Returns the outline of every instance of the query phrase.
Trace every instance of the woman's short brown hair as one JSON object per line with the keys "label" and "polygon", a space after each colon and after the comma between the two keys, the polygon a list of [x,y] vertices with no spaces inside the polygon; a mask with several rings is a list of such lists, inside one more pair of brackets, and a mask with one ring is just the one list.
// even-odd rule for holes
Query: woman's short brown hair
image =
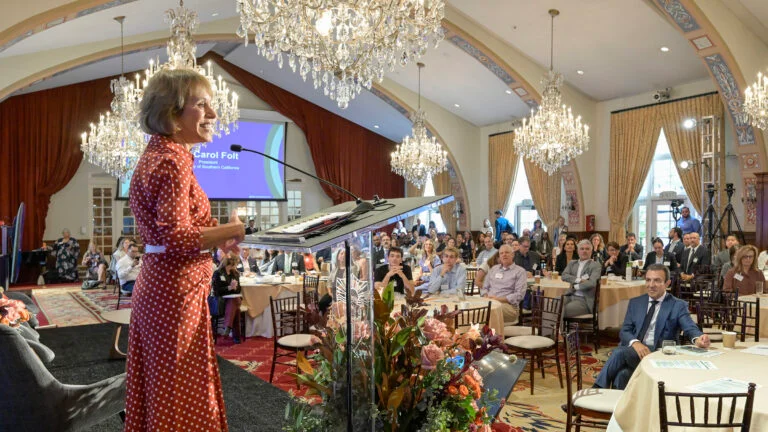
{"label": "woman's short brown hair", "polygon": [[169,70],[163,69],[156,73],[149,81],[145,88],[140,107],[139,120],[143,131],[149,134],[156,134],[164,136],[171,136],[175,131],[174,120],[180,115],[193,88],[199,86],[204,87],[212,97],[213,93],[210,82],[202,75],[192,69],[183,69]]}

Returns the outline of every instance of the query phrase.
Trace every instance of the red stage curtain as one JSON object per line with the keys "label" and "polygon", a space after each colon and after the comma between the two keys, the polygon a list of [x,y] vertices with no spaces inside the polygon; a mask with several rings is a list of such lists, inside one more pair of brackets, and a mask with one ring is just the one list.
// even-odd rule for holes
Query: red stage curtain
{"label": "red stage curtain", "polygon": [[[277,111],[292,120],[305,134],[318,176],[341,186],[366,199],[372,199],[374,194],[384,198],[396,198],[405,196],[403,178],[391,172],[390,163],[390,154],[395,148],[395,143],[383,137],[276,86],[226,61],[218,54],[210,53],[203,57],[203,61],[209,59],[214,61],[237,81],[254,94]],[[322,183],[323,189],[335,204],[350,200],[348,196]],[[348,109],[354,109],[353,101]]]}
{"label": "red stage curtain", "polygon": [[80,147],[81,139],[80,134],[88,129],[89,123],[98,119],[99,113],[108,109],[111,98],[109,87],[110,78],[106,78],[12,97],[0,103],[0,198],[0,217],[10,224],[20,203],[27,205],[22,248],[28,250],[40,247],[45,229],[45,223],[51,196],[63,188],[71,179],[79,167],[83,157]]}

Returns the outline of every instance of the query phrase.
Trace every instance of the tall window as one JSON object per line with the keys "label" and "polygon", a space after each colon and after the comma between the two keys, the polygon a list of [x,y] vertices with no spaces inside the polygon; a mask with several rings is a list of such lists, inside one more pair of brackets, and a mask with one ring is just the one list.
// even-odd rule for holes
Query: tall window
{"label": "tall window", "polygon": [[[446,228],[443,222],[439,212],[437,209],[433,209],[429,209],[419,213],[418,217],[424,225],[428,227],[430,221],[435,223],[436,228],[438,233],[442,233],[447,232]],[[424,186],[424,190],[423,197],[430,197],[435,195],[433,183],[431,178],[429,178]]]}
{"label": "tall window", "polygon": [[[524,229],[532,229],[534,221],[541,218],[534,206],[522,158],[518,160],[518,167],[509,200],[509,204],[505,212],[505,216],[514,226],[515,231],[520,235]],[[542,220],[542,228],[547,229]],[[490,209],[492,213],[498,209]]]}
{"label": "tall window", "polygon": [[211,217],[217,219],[220,224],[228,223],[229,219],[229,203],[225,201],[209,201],[211,209]]}
{"label": "tall window", "polygon": [[659,237],[667,243],[669,230],[675,226],[671,204],[672,198],[668,198],[666,193],[664,199],[660,198],[662,192],[675,192],[675,199],[682,199],[689,208],[693,217],[700,219],[687,196],[671,155],[663,129],[658,139],[652,163],[647,177],[633,209],[631,229],[638,235],[638,244],[643,245],[646,252],[650,251],[652,238]]}
{"label": "tall window", "polygon": [[126,236],[134,237],[134,238],[138,235],[136,227],[136,223],[135,218],[130,207],[129,208],[128,202],[125,202],[122,208],[122,228],[121,235]]}
{"label": "tall window", "polygon": [[239,202],[234,202],[235,208],[237,208],[238,215],[245,224],[247,224],[249,220],[253,219],[258,227],[258,222],[257,215],[258,217],[257,207],[258,203],[254,201],[241,201]]}
{"label": "tall window", "polygon": [[302,217],[302,190],[287,190],[287,221],[289,222]]}
{"label": "tall window", "polygon": [[94,186],[92,189],[92,224],[93,228],[91,240],[102,253],[106,255],[111,255],[113,247],[112,243],[113,209],[113,203],[112,199],[113,193],[113,187]]}
{"label": "tall window", "polygon": [[261,230],[265,230],[276,226],[280,224],[280,210],[278,202],[274,201],[260,201],[261,211],[260,226]]}

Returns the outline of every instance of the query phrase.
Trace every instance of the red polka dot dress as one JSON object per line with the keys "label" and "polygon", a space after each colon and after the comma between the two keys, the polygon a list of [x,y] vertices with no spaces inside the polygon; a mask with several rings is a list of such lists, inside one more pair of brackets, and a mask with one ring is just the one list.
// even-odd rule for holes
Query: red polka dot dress
{"label": "red polka dot dress", "polygon": [[145,253],[141,270],[134,286],[128,348],[125,431],[227,431],[227,424],[219,372],[213,345],[209,311],[206,300],[212,277],[211,254],[199,252],[202,227],[212,226],[208,199],[193,174],[193,157],[186,147],[159,136],[153,136],[137,166],[130,184],[130,204],[144,245],[165,246],[165,253]]}

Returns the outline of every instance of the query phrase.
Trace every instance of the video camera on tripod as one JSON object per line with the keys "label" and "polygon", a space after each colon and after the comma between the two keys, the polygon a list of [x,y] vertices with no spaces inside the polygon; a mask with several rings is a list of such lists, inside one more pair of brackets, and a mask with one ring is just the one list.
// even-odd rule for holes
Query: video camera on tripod
{"label": "video camera on tripod", "polygon": [[684,200],[682,199],[672,199],[670,203],[670,207],[671,205],[673,219],[675,220],[675,224],[677,224],[677,222],[680,218],[681,214],[681,207],[684,206]]}

